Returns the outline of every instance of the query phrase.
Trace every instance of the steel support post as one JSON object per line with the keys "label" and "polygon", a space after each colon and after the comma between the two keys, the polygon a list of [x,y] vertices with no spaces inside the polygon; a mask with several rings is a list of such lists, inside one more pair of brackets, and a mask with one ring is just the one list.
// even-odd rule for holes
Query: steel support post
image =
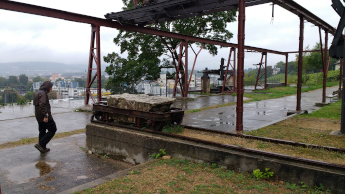
{"label": "steel support post", "polygon": [[[98,26],[92,25],[90,49],[89,61],[88,68],[87,81],[86,86],[85,105],[89,104],[89,98],[91,97],[95,104],[95,101],[91,93],[91,86],[97,76],[97,100],[101,102],[101,66],[100,45],[100,26]],[[93,70],[97,70],[94,76],[92,78],[92,74]],[[93,68],[93,60],[94,60],[96,64],[96,68]],[[96,48],[95,45],[95,39],[96,41]],[[96,55],[94,51],[94,50],[96,50]]]}
{"label": "steel support post", "polygon": [[326,82],[328,70],[327,64],[327,60],[328,46],[327,47],[328,43],[328,31],[325,31],[325,44],[323,58],[323,86],[322,99],[322,103],[326,103]]}
{"label": "steel support post", "polygon": [[265,53],[265,77],[264,86],[264,90],[268,89],[267,88],[267,53]]}
{"label": "steel support post", "polygon": [[189,82],[188,79],[189,81],[188,76],[188,40],[184,41],[182,42],[184,42],[185,54],[184,72],[184,77],[185,83],[184,87],[185,91],[184,93],[184,97],[188,97]]}
{"label": "steel support post", "polygon": [[190,46],[195,55],[195,58],[192,69],[191,74],[189,77],[188,84],[188,90],[190,85],[190,84],[194,70],[195,66],[198,56],[202,50],[204,48],[205,44],[203,44],[200,49],[198,53],[195,52],[192,46]]}
{"label": "steel support post", "polygon": [[340,71],[339,82],[338,97],[340,99],[342,99],[342,91],[341,93],[342,89],[341,87],[342,83],[342,76],[343,62],[343,58],[341,58],[340,61]]}
{"label": "steel support post", "polygon": [[236,117],[236,132],[243,132],[243,93],[244,67],[244,52],[245,32],[245,0],[239,0],[238,7],[239,12],[238,19],[238,60],[237,81],[237,98]]}
{"label": "steel support post", "polygon": [[285,71],[285,87],[287,87],[287,83],[288,71],[288,54],[286,54],[286,58]]}
{"label": "steel support post", "polygon": [[[342,99],[341,112],[341,128],[340,130],[341,134],[345,134],[345,101],[343,100]],[[343,69],[342,76],[342,82],[345,83],[345,69],[343,66],[342,71]],[[341,94],[344,98],[345,100],[345,90],[343,89],[341,90],[342,94]],[[345,56],[345,49],[343,49],[343,56]],[[345,45],[345,38],[344,40],[343,39]]]}
{"label": "steel support post", "polygon": [[[259,85],[263,88],[260,90],[266,90],[267,80],[267,53],[263,52],[265,53],[262,53],[261,60],[259,64],[256,64],[260,66],[259,67],[256,80],[254,90],[257,90],[257,86]],[[265,64],[263,72],[265,72],[261,75],[260,75],[263,63],[263,62],[264,58],[265,60],[264,64]],[[259,81],[264,75],[264,86],[261,85]]]}
{"label": "steel support post", "polygon": [[[232,93],[236,92],[236,78],[235,74],[236,70],[236,48],[233,47],[230,49],[229,56],[228,60],[224,77],[222,90],[221,93]],[[232,76],[233,80],[233,86],[232,90],[228,86],[229,91],[225,91],[226,83]],[[232,75],[229,76],[229,78],[228,78],[229,70],[229,66],[231,67],[230,71],[232,71]],[[233,62],[232,64],[230,63],[233,56]]]}
{"label": "steel support post", "polygon": [[299,46],[299,51],[298,68],[298,75],[297,92],[297,102],[296,111],[300,111],[301,109],[301,99],[302,75],[303,56],[303,50],[304,32],[304,16],[302,15],[300,15],[300,29]]}

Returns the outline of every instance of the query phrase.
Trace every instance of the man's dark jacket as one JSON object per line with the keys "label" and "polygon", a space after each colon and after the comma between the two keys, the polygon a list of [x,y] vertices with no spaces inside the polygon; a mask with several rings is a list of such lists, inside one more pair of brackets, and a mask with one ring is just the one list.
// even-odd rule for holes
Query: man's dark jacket
{"label": "man's dark jacket", "polygon": [[50,81],[46,81],[41,85],[39,89],[36,93],[34,99],[33,104],[35,107],[35,115],[38,122],[43,122],[44,118],[48,116],[48,120],[52,120],[51,109],[48,97],[49,90],[53,85]]}

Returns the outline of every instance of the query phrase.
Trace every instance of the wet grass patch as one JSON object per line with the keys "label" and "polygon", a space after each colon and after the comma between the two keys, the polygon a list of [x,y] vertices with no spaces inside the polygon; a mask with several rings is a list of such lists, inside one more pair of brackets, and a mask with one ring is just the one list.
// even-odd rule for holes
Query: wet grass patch
{"label": "wet grass patch", "polygon": [[336,147],[345,149],[345,141],[343,136],[339,136],[329,135],[332,131],[340,131],[341,105],[341,101],[338,101],[322,108],[309,114],[303,115],[298,115],[288,119],[260,129],[254,131],[246,132],[246,134],[257,136],[273,138],[305,143],[310,144],[316,144],[318,145]]}
{"label": "wet grass patch", "polygon": [[131,173],[128,175],[105,183],[94,188],[74,193],[76,194],[93,193],[97,194],[98,193],[187,193],[191,194],[204,193],[286,193],[331,193],[320,186],[317,188],[308,186],[302,183],[298,184],[293,184],[268,180],[257,180],[252,174],[237,172],[219,167],[214,164],[209,165],[204,163],[200,164],[192,162],[188,160],[176,159],[169,160],[161,160],[145,168],[140,170],[140,173]]}
{"label": "wet grass patch", "polygon": [[[20,140],[11,142],[7,142],[2,144],[0,144],[0,150],[19,146],[31,144],[39,142],[37,137],[35,138],[23,138]],[[78,130],[73,131],[69,132],[65,132],[56,134],[55,135],[52,140],[62,138],[77,134],[85,133],[86,129],[80,129]],[[38,136],[38,131],[37,134]]]}

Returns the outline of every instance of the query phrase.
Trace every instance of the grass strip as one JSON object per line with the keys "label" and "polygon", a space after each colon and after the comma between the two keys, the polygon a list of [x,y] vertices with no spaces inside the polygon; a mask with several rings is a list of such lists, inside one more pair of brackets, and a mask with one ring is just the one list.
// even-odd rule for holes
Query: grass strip
{"label": "grass strip", "polygon": [[301,182],[300,184],[291,184],[287,182],[279,181],[279,182],[261,179],[257,180],[253,175],[248,173],[238,172],[217,167],[216,163],[209,165],[205,163],[200,164],[192,162],[188,160],[176,159],[169,160],[161,160],[145,168],[138,171],[132,171],[126,176],[109,181],[94,188],[90,188],[80,192],[76,192],[75,194],[81,194],[116,193],[158,193],[162,194],[169,193],[247,193],[260,193],[264,194],[271,193],[331,193],[321,186],[319,187],[310,187]]}
{"label": "grass strip", "polygon": [[[7,142],[2,144],[0,144],[0,150],[14,147],[31,144],[33,143],[37,143],[38,141],[38,137],[34,138],[23,138],[20,140],[11,142]],[[58,133],[53,137],[53,140],[56,139],[62,138],[73,135],[83,133],[85,133],[86,129],[81,129],[72,131],[68,132]]]}

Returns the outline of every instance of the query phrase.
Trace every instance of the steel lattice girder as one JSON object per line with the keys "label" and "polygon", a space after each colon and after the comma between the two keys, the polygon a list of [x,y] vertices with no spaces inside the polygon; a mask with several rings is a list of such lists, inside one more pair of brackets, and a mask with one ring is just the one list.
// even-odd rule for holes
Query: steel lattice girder
{"label": "steel lattice girder", "polygon": [[[157,0],[146,4],[142,4],[141,6],[137,6],[133,9],[115,13],[114,12],[106,14],[105,16],[107,19],[111,19],[126,23],[133,24],[145,25],[147,24],[158,23],[197,16],[206,15],[222,11],[226,11],[236,9],[238,8],[238,0]],[[246,0],[246,7],[251,6],[267,3],[269,3],[269,0]]]}

